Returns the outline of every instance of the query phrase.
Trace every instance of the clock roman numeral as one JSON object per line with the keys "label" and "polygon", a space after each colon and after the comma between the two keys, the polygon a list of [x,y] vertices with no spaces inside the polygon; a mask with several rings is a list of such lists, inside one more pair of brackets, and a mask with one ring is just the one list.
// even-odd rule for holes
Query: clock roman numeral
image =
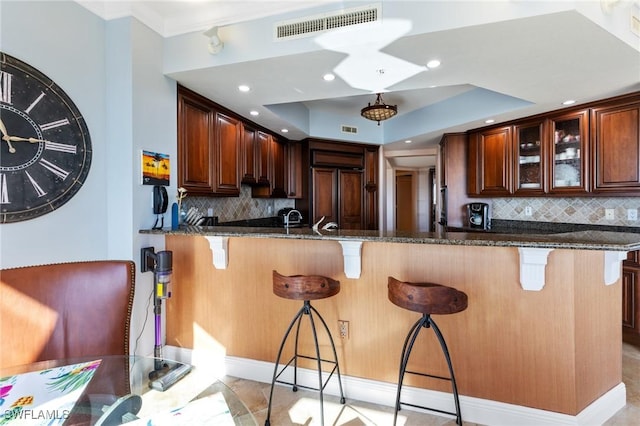
{"label": "clock roman numeral", "polygon": [[38,196],[39,197],[46,195],[46,193],[31,176],[28,172],[25,172],[29,180],[32,185]]}
{"label": "clock roman numeral", "polygon": [[50,171],[63,180],[69,175],[69,172],[50,162],[45,159],[41,159],[40,164],[45,168]]}
{"label": "clock roman numeral", "polygon": [[8,193],[7,182],[5,174],[1,173],[3,174],[0,174],[0,204],[10,204]]}
{"label": "clock roman numeral", "polygon": [[64,118],[66,119],[63,119],[44,124],[40,125],[41,130],[44,131],[48,130],[65,125],[66,125],[70,124],[68,119]]}
{"label": "clock roman numeral", "polygon": [[41,92],[41,93],[29,106],[25,111],[25,113],[29,114],[31,111],[45,95],[44,92]]}
{"label": "clock roman numeral", "polygon": [[0,101],[8,104],[12,104],[11,85],[13,75],[6,72],[2,71],[0,73]]}
{"label": "clock roman numeral", "polygon": [[58,143],[49,141],[45,141],[44,146],[45,149],[48,150],[56,151],[60,152],[76,154],[77,150],[77,146],[75,145]]}

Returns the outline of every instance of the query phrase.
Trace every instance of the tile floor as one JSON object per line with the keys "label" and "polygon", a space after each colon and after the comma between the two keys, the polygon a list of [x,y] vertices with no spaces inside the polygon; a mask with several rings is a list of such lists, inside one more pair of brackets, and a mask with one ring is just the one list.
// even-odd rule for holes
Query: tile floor
{"label": "tile floor", "polygon": [[[308,425],[320,425],[316,392],[300,390],[294,394],[288,387],[277,386],[271,418],[271,426]],[[328,395],[325,399],[325,425],[368,426],[382,426],[391,425],[393,420],[393,408],[348,399],[345,405],[339,404],[339,398]],[[623,352],[623,378],[627,391],[627,405],[604,425],[608,426],[640,425],[640,349],[624,343]],[[251,412],[260,426],[264,425],[270,388],[268,384],[226,376],[222,379],[244,402]],[[403,409],[397,425],[410,426],[426,426],[455,425],[455,421],[439,416],[418,413],[407,409]],[[475,424],[466,422],[464,424],[470,426]]]}

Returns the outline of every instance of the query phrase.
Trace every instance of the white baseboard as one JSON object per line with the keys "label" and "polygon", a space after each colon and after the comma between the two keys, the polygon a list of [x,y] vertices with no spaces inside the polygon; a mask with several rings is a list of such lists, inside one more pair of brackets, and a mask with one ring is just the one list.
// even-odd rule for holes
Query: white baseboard
{"label": "white baseboard", "polygon": [[[464,421],[486,425],[509,426],[516,424],[520,426],[601,425],[626,405],[626,386],[621,383],[612,389],[575,416],[483,399],[460,395],[461,412]],[[217,355],[181,348],[166,346],[163,351],[166,358],[193,364],[197,369],[219,377],[226,375],[270,384],[273,376],[273,363],[241,358]],[[342,375],[343,392],[346,398],[381,405],[394,406],[397,388],[395,384]],[[404,386],[402,400],[407,402],[423,405],[425,400],[430,407],[448,411],[455,411],[452,394],[448,393]],[[314,370],[298,369],[299,384],[317,388],[319,378]],[[340,395],[337,381],[332,378],[325,388],[327,394]],[[282,380],[291,381],[291,377],[286,376],[290,369],[281,376]],[[412,408],[403,406],[403,410]]]}

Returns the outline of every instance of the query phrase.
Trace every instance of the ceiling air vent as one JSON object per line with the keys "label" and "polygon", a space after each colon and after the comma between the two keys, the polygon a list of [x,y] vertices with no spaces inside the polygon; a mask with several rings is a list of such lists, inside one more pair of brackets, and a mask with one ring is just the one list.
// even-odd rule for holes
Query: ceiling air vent
{"label": "ceiling air vent", "polygon": [[357,127],[343,125],[341,126],[341,130],[343,133],[356,134],[358,133]]}
{"label": "ceiling air vent", "polygon": [[326,31],[333,29],[365,23],[374,22],[381,19],[381,7],[378,3],[373,5],[346,9],[328,14],[316,15],[278,23],[275,27],[275,40],[285,40],[299,38]]}

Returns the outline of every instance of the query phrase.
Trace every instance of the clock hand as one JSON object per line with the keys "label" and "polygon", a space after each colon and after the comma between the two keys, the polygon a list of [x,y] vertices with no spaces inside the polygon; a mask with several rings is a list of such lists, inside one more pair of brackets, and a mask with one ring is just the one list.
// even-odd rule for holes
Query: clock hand
{"label": "clock hand", "polygon": [[14,136],[6,136],[2,138],[8,142],[11,141],[23,141],[31,143],[48,142],[50,142],[49,141],[42,139],[38,139],[30,137],[31,138],[25,138]]}
{"label": "clock hand", "polygon": [[7,130],[2,120],[0,118],[0,132],[4,135],[2,136],[7,136]]}
{"label": "clock hand", "polygon": [[2,140],[6,141],[8,145],[8,149],[10,153],[14,153],[17,151],[16,150],[13,146],[8,138],[7,130],[2,120],[0,118],[0,131],[2,134]]}

